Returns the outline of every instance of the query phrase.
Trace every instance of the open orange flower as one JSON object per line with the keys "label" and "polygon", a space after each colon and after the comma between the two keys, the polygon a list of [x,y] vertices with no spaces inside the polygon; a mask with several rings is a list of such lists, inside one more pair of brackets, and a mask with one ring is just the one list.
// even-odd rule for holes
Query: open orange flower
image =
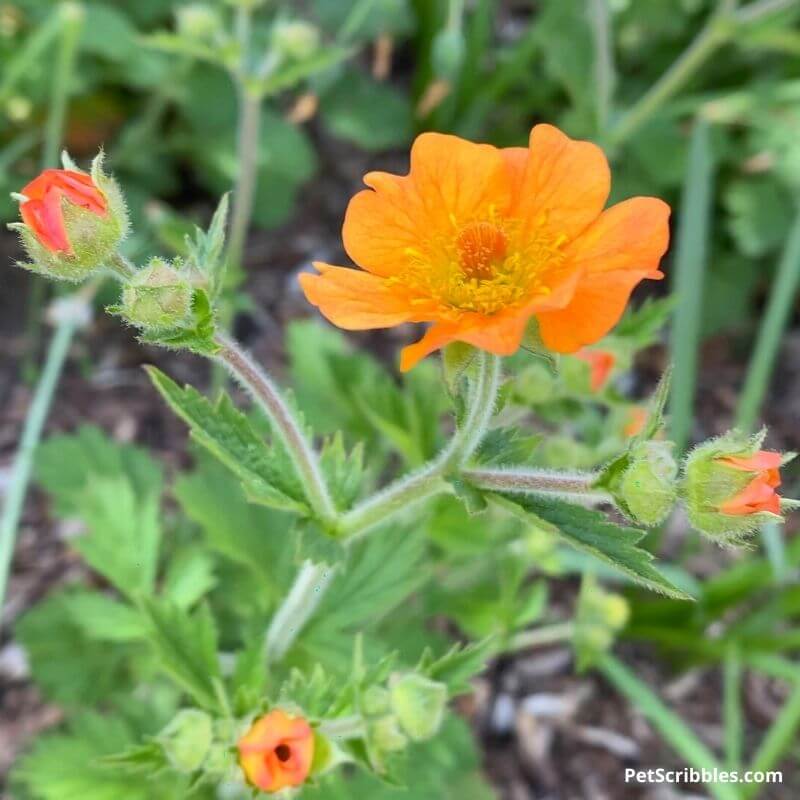
{"label": "open orange flower", "polygon": [[368,188],[355,196],[348,207],[343,230],[344,246],[361,271],[317,262],[318,273],[299,276],[306,297],[334,324],[351,330],[389,327],[408,322],[432,322],[423,338],[402,351],[401,368],[406,371],[428,354],[452,341],[462,341],[499,355],[510,355],[519,348],[529,319],[536,316],[545,345],[557,352],[573,352],[598,340],[616,324],[634,287],[644,278],[661,278],[658,264],[668,245],[668,205],[655,198],[635,197],[603,211],[610,189],[609,167],[602,151],[591,143],[572,140],[551,125],[537,125],[530,134],[530,147],[501,149],[435,133],[421,134],[412,146],[410,173],[403,177],[375,171],[364,176]]}
{"label": "open orange flower", "polygon": [[723,513],[733,515],[745,515],[761,512],[768,512],[780,515],[780,498],[775,489],[781,485],[780,468],[782,461],[781,453],[761,450],[748,457],[727,456],[717,460],[734,469],[753,473],[753,478],[744,488],[733,497],[721,504],[719,508]]}
{"label": "open orange flower", "polygon": [[52,252],[72,253],[72,246],[67,236],[61,200],[65,198],[70,202],[85,209],[98,216],[105,216],[108,212],[107,202],[103,194],[94,184],[90,176],[76,171],[59,169],[47,169],[22,189],[22,194],[27,198],[20,206],[20,212],[23,220],[43,247]]}
{"label": "open orange flower", "polygon": [[295,787],[304,784],[310,771],[314,753],[314,737],[312,729],[305,719],[291,716],[282,710],[276,709],[256,720],[248,731],[238,742],[239,761],[249,783],[265,792],[274,793],[288,787]]}

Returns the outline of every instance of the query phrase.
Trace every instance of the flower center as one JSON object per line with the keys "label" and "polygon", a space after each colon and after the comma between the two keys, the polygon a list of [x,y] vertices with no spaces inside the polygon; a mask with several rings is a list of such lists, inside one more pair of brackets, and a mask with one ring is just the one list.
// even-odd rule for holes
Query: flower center
{"label": "flower center", "polygon": [[281,744],[276,747],[274,751],[276,756],[280,762],[287,762],[291,757],[291,750],[289,746],[285,744]]}
{"label": "flower center", "polygon": [[476,222],[468,225],[461,230],[456,239],[456,249],[461,270],[467,278],[482,280],[490,280],[494,277],[497,267],[501,265],[507,254],[508,246],[508,240],[504,232],[490,222]]}

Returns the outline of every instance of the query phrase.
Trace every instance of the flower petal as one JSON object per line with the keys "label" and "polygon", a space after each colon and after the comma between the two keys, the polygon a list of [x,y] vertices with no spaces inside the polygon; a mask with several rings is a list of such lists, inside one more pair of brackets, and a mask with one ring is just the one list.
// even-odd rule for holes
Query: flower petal
{"label": "flower petal", "polygon": [[371,189],[360,192],[349,203],[343,228],[343,238],[346,251],[357,264],[376,275],[387,276],[401,272],[413,257],[434,263],[441,258],[443,245],[464,222],[486,218],[493,213],[505,211],[510,201],[510,178],[500,151],[492,146],[472,143],[453,136],[433,133],[419,135],[412,148],[410,173],[405,177],[379,172],[368,173],[363,180]]}
{"label": "flower petal", "polygon": [[358,330],[391,327],[414,319],[413,309],[408,299],[388,285],[384,279],[361,270],[333,266],[318,262],[314,265],[321,274],[303,273],[299,276],[300,285],[309,302],[318,307],[323,315],[336,326],[351,330]]}
{"label": "flower petal", "polygon": [[564,236],[571,241],[599,216],[607,200],[610,189],[610,172],[607,160],[601,149],[590,142],[573,140],[551,125],[536,125],[530,134],[530,151],[523,179],[521,196],[514,212],[522,221],[522,236],[539,235],[542,229],[554,239]]}
{"label": "flower petal", "polygon": [[577,239],[565,249],[566,260],[583,273],[571,302],[562,310],[539,315],[543,338],[548,347],[560,352],[572,352],[601,338],[619,321],[633,288],[644,278],[662,278],[658,264],[668,245],[669,237],[668,220],[670,207],[656,198],[635,198],[618,204],[607,210]]}

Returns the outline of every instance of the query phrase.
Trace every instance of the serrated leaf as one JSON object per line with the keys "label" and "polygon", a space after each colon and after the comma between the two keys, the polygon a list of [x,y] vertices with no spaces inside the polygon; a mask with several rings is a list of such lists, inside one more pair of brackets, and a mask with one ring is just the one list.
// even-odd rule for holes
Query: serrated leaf
{"label": "serrated leaf", "polygon": [[256,431],[246,416],[234,406],[229,397],[223,394],[215,406],[191,386],[181,388],[163,373],[150,366],[148,372],[154,384],[176,414],[188,424],[193,438],[233,471],[242,482],[249,497],[255,501],[286,510],[308,513],[303,490],[287,452],[277,436],[269,446]]}
{"label": "serrated leaf", "polygon": [[649,298],[638,308],[629,310],[615,328],[613,333],[614,339],[621,339],[628,340],[635,350],[640,350],[656,342],[672,313],[676,304],[676,299],[673,295],[658,299]]}
{"label": "serrated leaf", "polygon": [[146,623],[138,609],[95,591],[76,590],[63,597],[63,601],[75,624],[92,640],[111,642],[143,641],[146,631]]}
{"label": "serrated leaf", "polygon": [[429,650],[424,653],[416,670],[433,680],[447,684],[449,693],[453,696],[471,692],[472,688],[469,681],[484,670],[487,662],[494,652],[497,644],[496,637],[492,636],[467,645],[456,644],[447,653],[436,659]]}
{"label": "serrated leaf", "polygon": [[326,440],[323,445],[320,458],[320,465],[331,493],[332,498],[337,508],[341,510],[348,509],[359,495],[364,475],[364,448],[362,442],[355,446],[348,455],[345,449],[343,436],[341,432],[337,432],[333,437]]}
{"label": "serrated leaf", "polygon": [[201,706],[212,711],[219,711],[220,704],[216,689],[221,681],[217,651],[217,631],[209,610],[204,605],[194,616],[167,600],[148,600],[143,602],[143,610],[148,620],[148,639],[154,648],[164,671]]}
{"label": "serrated leaf", "polygon": [[210,298],[215,299],[225,284],[225,269],[227,263],[224,257],[225,240],[230,201],[230,196],[227,192],[222,197],[213,216],[207,232],[195,227],[193,237],[186,236],[186,246],[189,262],[207,278]]}
{"label": "serrated leaf", "polygon": [[160,498],[149,495],[137,498],[131,484],[120,478],[103,478],[96,476],[87,486],[80,502],[81,516],[90,531],[74,540],[73,545],[95,571],[107,578],[119,591],[131,598],[152,593],[154,588],[161,532],[159,523],[160,509]]}
{"label": "serrated leaf", "polygon": [[141,744],[134,745],[122,751],[103,757],[101,763],[104,767],[130,774],[142,774],[148,776],[155,776],[170,766],[163,747],[154,741]]}
{"label": "serrated leaf", "polygon": [[214,560],[208,552],[198,547],[189,547],[178,550],[171,558],[165,574],[161,594],[167,599],[183,609],[191,608],[209,592],[213,589],[217,582],[214,570]]}
{"label": "serrated leaf", "polygon": [[488,465],[519,465],[531,463],[535,451],[542,440],[542,434],[533,434],[516,427],[501,427],[490,430],[483,439],[475,458],[478,463]]}
{"label": "serrated leaf", "polygon": [[569,503],[558,499],[511,493],[495,493],[488,496],[497,500],[499,504],[525,520],[530,514],[535,522],[547,525],[575,547],[588,552],[622,571],[644,586],[669,596],[681,599],[692,599],[663,576],[652,564],[653,554],[637,546],[645,534],[639,529],[619,526],[611,522],[602,512]]}
{"label": "serrated leaf", "polygon": [[323,718],[331,714],[331,710],[337,702],[342,693],[343,687],[340,678],[332,674],[328,674],[320,664],[315,664],[309,675],[296,668],[291,670],[288,679],[281,685],[276,701],[280,704],[292,703],[300,707],[311,718]]}

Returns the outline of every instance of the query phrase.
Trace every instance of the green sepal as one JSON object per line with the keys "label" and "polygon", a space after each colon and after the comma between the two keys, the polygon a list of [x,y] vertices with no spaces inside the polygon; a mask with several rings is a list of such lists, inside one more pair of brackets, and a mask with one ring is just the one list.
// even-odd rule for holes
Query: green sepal
{"label": "green sepal", "polygon": [[[203,288],[195,288],[192,295],[189,320],[181,327],[162,331],[146,332],[139,338],[143,343],[157,345],[175,349],[187,349],[195,353],[210,357],[215,356],[221,349],[214,338],[216,330],[215,316],[210,297]],[[124,313],[124,309],[117,307],[112,307],[108,309],[112,313]]]}

